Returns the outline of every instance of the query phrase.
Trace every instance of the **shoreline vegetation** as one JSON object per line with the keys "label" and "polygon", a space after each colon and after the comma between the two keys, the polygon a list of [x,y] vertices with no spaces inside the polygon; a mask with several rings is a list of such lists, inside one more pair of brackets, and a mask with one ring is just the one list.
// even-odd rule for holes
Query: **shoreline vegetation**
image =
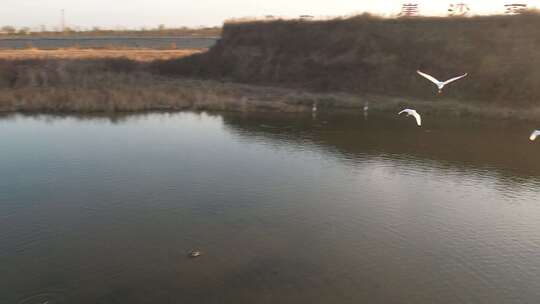
{"label": "shoreline vegetation", "polygon": [[415,107],[424,114],[451,116],[480,116],[500,118],[534,119],[540,117],[540,107],[526,107],[517,109],[478,103],[470,103],[437,96],[430,100],[426,100],[371,94],[357,94],[334,92],[315,92],[297,88],[275,87],[205,79],[183,78],[163,76],[148,72],[153,62],[131,60],[124,58],[102,58],[0,60],[0,112],[5,113],[115,113],[194,110],[199,111],[275,112],[298,113],[311,113],[312,105],[316,102],[320,113],[343,113],[362,114],[364,105],[369,102],[370,113],[385,112],[396,112],[405,107]]}
{"label": "shoreline vegetation", "polygon": [[[404,107],[416,107],[420,113],[453,116],[481,116],[530,120],[540,118],[540,87],[536,86],[540,78],[540,55],[531,51],[540,47],[540,40],[534,35],[540,23],[540,15],[533,13],[520,16],[502,16],[459,18],[413,18],[385,19],[366,15],[345,19],[322,21],[281,20],[225,24],[222,39],[209,50],[81,49],[39,50],[0,50],[0,112],[111,113],[125,112],[198,110],[217,111],[269,111],[299,113],[309,113],[316,102],[320,113],[333,112],[361,113],[365,104],[369,103],[370,112],[397,111]],[[451,85],[440,97],[430,83],[414,74],[418,67],[443,78],[464,71],[470,72],[470,79]]]}

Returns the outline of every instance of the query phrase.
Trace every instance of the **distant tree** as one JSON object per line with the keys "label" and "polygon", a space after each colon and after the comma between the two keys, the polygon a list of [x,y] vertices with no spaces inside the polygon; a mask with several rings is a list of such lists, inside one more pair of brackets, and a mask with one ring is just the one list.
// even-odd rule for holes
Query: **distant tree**
{"label": "distant tree", "polygon": [[23,27],[18,30],[18,34],[26,35],[26,34],[30,33],[30,28],[28,27]]}
{"label": "distant tree", "polygon": [[7,25],[1,28],[1,31],[5,32],[9,34],[12,34],[16,32],[16,31],[15,27]]}
{"label": "distant tree", "polygon": [[159,32],[160,31],[164,31],[166,28],[164,24],[160,24],[158,27]]}
{"label": "distant tree", "polygon": [[40,28],[40,32],[46,32],[47,30],[47,29],[46,25],[41,25]]}
{"label": "distant tree", "polygon": [[64,33],[71,33],[75,32],[75,29],[71,27],[67,26],[65,26],[63,30]]}

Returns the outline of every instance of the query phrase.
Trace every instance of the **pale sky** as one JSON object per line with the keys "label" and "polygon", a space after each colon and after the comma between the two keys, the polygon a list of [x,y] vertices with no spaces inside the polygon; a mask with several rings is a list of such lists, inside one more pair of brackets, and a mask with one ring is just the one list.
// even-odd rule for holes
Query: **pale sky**
{"label": "pale sky", "polygon": [[57,27],[60,23],[60,10],[65,8],[67,25],[73,27],[79,26],[84,27],[98,26],[111,28],[118,27],[138,28],[143,26],[150,27],[155,27],[160,24],[168,26],[205,26],[221,25],[224,20],[232,18],[251,17],[270,15],[286,17],[294,17],[304,14],[318,16],[333,16],[348,15],[367,11],[378,14],[391,15],[399,12],[402,3],[414,2],[420,4],[422,13],[426,15],[436,15],[445,14],[450,3],[467,3],[474,14],[498,13],[504,12],[503,4],[512,3],[525,3],[532,7],[540,7],[540,0],[458,0],[454,1],[434,0],[291,0],[133,0],[1,0],[2,8],[0,12],[0,25],[7,25],[36,27],[43,25],[50,27]]}

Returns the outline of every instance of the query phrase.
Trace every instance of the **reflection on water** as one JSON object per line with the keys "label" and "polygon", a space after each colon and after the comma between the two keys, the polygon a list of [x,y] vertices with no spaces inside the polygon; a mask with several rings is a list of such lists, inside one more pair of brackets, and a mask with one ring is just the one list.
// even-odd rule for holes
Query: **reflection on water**
{"label": "reflection on water", "polygon": [[[423,129],[400,117],[356,116],[215,115],[184,113],[110,117],[7,116],[1,120],[0,171],[0,303],[287,303],[534,303],[540,296],[540,160],[540,145],[528,142],[529,131],[536,126],[500,121],[448,120],[426,121]],[[205,254],[196,260],[185,256],[191,248],[201,248]]]}

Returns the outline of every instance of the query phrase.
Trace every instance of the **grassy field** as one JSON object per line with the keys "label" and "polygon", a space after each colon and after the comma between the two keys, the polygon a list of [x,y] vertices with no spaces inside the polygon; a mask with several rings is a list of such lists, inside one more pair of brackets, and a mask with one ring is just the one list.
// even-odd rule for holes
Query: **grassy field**
{"label": "grassy field", "polygon": [[137,61],[153,61],[158,59],[165,60],[181,58],[199,53],[207,50],[204,49],[190,49],[168,50],[142,49],[88,49],[71,48],[67,49],[44,50],[34,49],[26,49],[18,50],[0,49],[0,60],[23,60],[46,59],[65,59],[69,60],[80,59],[94,59],[125,58]]}
{"label": "grassy field", "polygon": [[116,30],[96,28],[91,30],[77,30],[68,28],[64,31],[48,31],[32,32],[27,29],[18,31],[13,28],[11,32],[0,32],[0,38],[40,37],[64,37],[68,36],[85,37],[97,37],[120,36],[135,36],[139,37],[164,36],[204,37],[216,37],[221,35],[221,27],[215,27],[193,28],[181,27],[183,28],[166,28],[160,29],[158,28],[148,29]]}

